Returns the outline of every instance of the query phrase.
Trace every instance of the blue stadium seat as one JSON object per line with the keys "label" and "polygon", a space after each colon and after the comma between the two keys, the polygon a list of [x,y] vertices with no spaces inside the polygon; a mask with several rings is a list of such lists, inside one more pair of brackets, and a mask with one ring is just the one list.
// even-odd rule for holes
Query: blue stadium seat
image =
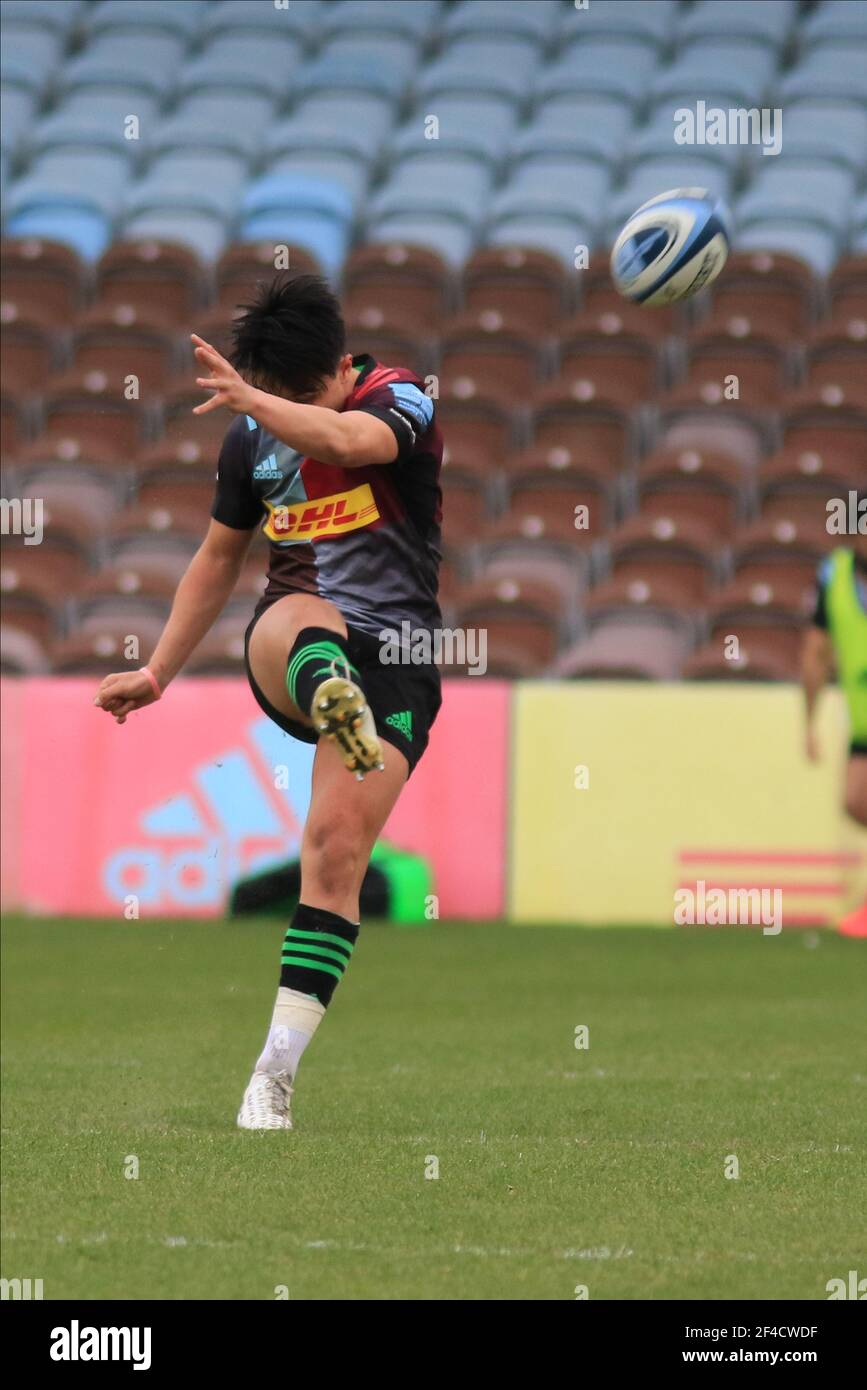
{"label": "blue stadium seat", "polygon": [[70,93],[81,87],[122,87],[162,97],[171,89],[181,65],[184,49],[183,41],[170,33],[147,33],[130,40],[129,35],[109,33],[97,39],[83,52],[65,63],[57,74],[58,89],[63,93]]}
{"label": "blue stadium seat", "polygon": [[144,5],[130,4],[128,0],[101,0],[83,14],[83,27],[88,39],[106,33],[116,34],[123,30],[160,29],[187,42],[197,33],[200,25],[212,8],[209,0],[148,0]]}
{"label": "blue stadium seat", "polygon": [[867,40],[829,41],[810,49],[799,64],[782,79],[779,85],[779,97],[788,100],[810,97],[821,99],[847,98],[863,103],[867,102],[867,85],[863,76],[867,67]]}
{"label": "blue stadium seat", "polygon": [[173,242],[188,248],[204,261],[209,262],[216,260],[228,240],[227,227],[223,219],[205,212],[199,212],[190,207],[159,207],[129,215],[123,222],[122,230],[124,238],[130,240],[149,240]]}
{"label": "blue stadium seat", "polygon": [[741,164],[746,156],[745,148],[735,142],[717,145],[709,144],[681,146],[675,142],[675,112],[680,108],[669,99],[665,99],[650,111],[643,122],[636,127],[626,146],[623,162],[631,168],[640,160],[653,156],[671,158],[681,152],[688,154],[700,153],[702,158],[731,167]]}
{"label": "blue stadium seat", "polygon": [[353,217],[353,203],[345,191],[325,181],[307,177],[266,176],[255,181],[247,187],[243,199],[241,211],[246,216],[263,212],[298,211],[313,212],[329,217],[338,222],[350,223]]}
{"label": "blue stadium seat", "polygon": [[349,242],[349,230],[344,226],[315,212],[305,213],[278,212],[266,210],[245,218],[240,226],[239,240],[254,242],[269,241],[275,244],[301,247],[313,257],[328,277],[337,280],[347,253]]}
{"label": "blue stadium seat", "polygon": [[[841,164],[854,172],[864,170],[867,165],[867,107],[848,100],[833,101],[809,100],[786,103],[783,120],[783,157],[800,157],[826,160]],[[765,158],[759,150],[754,150],[756,164],[762,164]]]}
{"label": "blue stadium seat", "polygon": [[400,244],[427,248],[434,251],[450,265],[457,268],[468,258],[475,241],[474,234],[464,219],[444,214],[422,214],[387,215],[372,218],[367,227],[367,242]]}
{"label": "blue stadium seat", "polygon": [[217,88],[198,92],[190,97],[170,116],[161,121],[150,133],[150,149],[158,151],[193,149],[210,149],[223,150],[252,159],[259,154],[265,128],[272,117],[273,106],[269,96],[234,90],[222,93]]}
{"label": "blue stadium seat", "polygon": [[276,102],[285,101],[292,89],[302,52],[298,42],[289,34],[284,36],[259,34],[248,35],[232,32],[216,36],[198,56],[184,66],[179,83],[180,89],[186,96],[208,88],[231,92],[241,89],[268,96]]}
{"label": "blue stadium seat", "polygon": [[[147,176],[128,187],[124,202],[125,216],[131,217],[157,210],[178,210],[188,208],[190,212],[228,221],[235,214],[241,200],[241,180],[211,181],[207,176],[208,156],[201,156],[202,170],[197,177],[194,172],[199,157],[170,154],[157,162]],[[215,161],[223,160],[225,155],[216,155]]]}
{"label": "blue stadium seat", "polygon": [[512,151],[518,156],[527,154],[552,155],[573,152],[577,155],[598,159],[615,168],[620,164],[631,127],[632,113],[626,105],[615,98],[599,95],[592,97],[566,95],[548,99],[537,106],[529,123],[518,131],[512,143]]}
{"label": "blue stadium seat", "polygon": [[417,45],[413,40],[397,35],[377,35],[371,38],[362,33],[345,35],[341,34],[330,41],[321,51],[319,56],[324,59],[331,59],[339,62],[345,59],[355,62],[368,62],[379,65],[386,64],[406,83],[410,81],[418,65]]}
{"label": "blue stadium seat", "polygon": [[826,228],[813,224],[785,219],[776,221],[770,220],[754,224],[740,230],[736,237],[736,245],[739,250],[763,249],[796,256],[810,266],[817,275],[825,276],[829,273],[838,254],[840,241],[839,235]]}
{"label": "blue stadium seat", "polygon": [[[488,37],[493,34],[528,38],[540,45],[547,44],[557,31],[564,10],[557,0],[535,0],[532,5],[502,5],[499,0],[464,0],[464,2],[446,12],[443,31],[450,44],[455,38]],[[364,5],[364,0],[355,0],[359,4]]]}
{"label": "blue stadium seat", "polygon": [[563,39],[577,30],[589,37],[629,35],[654,47],[663,47],[670,41],[678,7],[675,0],[592,0],[588,10],[565,13],[563,23]]}
{"label": "blue stadium seat", "polygon": [[[295,114],[271,125],[263,132],[262,157],[267,166],[276,160],[300,154],[317,153],[340,155],[357,160],[363,172],[377,156],[377,142],[371,139],[371,129],[365,122],[350,124],[319,115],[312,118],[308,115]],[[376,103],[377,116],[383,109]]]}
{"label": "blue stadium seat", "polygon": [[112,218],[120,208],[124,189],[129,179],[129,165],[124,153],[105,150],[63,149],[41,155],[10,191],[9,210],[14,211],[35,200],[49,202],[56,196],[64,197],[74,204],[83,200],[97,209],[107,218]]}
{"label": "blue stadium seat", "polygon": [[665,96],[679,96],[683,93],[692,93],[692,102],[703,98],[710,106],[711,98],[723,94],[732,104],[750,107],[760,105],[770,89],[777,62],[776,51],[746,40],[709,39],[693,41],[681,50],[674,62],[656,72],[650,84],[650,94],[655,103]]}
{"label": "blue stadium seat", "polygon": [[331,122],[353,125],[370,129],[371,144],[378,149],[379,142],[387,130],[394,128],[393,103],[390,98],[374,92],[353,91],[345,94],[334,92],[306,93],[292,108],[293,117],[310,121],[323,126]]}
{"label": "blue stadium seat", "polygon": [[618,97],[634,108],[644,103],[648,84],[655,67],[655,52],[637,36],[613,34],[609,37],[594,39],[583,37],[569,46],[556,62],[537,70],[534,98],[537,108],[551,98],[559,96],[585,96],[592,93],[602,93]]}
{"label": "blue stadium seat", "polygon": [[729,0],[722,6],[718,0],[697,0],[696,4],[679,18],[676,30],[676,41],[680,43],[690,39],[717,36],[728,38],[747,38],[765,43],[779,49],[785,44],[797,16],[797,0]]}
{"label": "blue stadium seat", "polygon": [[[108,93],[102,93],[90,99],[89,108],[80,111],[74,102],[70,102],[46,116],[35,125],[24,147],[32,157],[64,148],[81,148],[93,151],[109,151],[122,156],[131,167],[144,158],[147,136],[150,132],[155,111],[153,100],[138,93],[133,100],[113,97]],[[125,139],[126,121],[133,112],[139,121],[139,139]]]}
{"label": "blue stadium seat", "polygon": [[56,32],[29,24],[3,24],[2,41],[0,48],[0,79],[37,92],[42,91],[58,65],[63,45],[62,37]]}
{"label": "blue stadium seat", "polygon": [[373,217],[396,216],[429,212],[436,215],[448,214],[463,220],[470,226],[476,226],[484,217],[486,200],[493,181],[492,171],[482,166],[471,156],[438,151],[435,146],[424,154],[404,156],[392,165],[388,182],[371,200],[369,212]]}
{"label": "blue stadium seat", "polygon": [[763,159],[753,185],[739,200],[735,209],[738,226],[746,226],[756,222],[792,218],[816,221],[833,229],[845,224],[846,214],[854,193],[855,177],[850,171],[823,161],[796,158],[788,155],[784,139],[784,153],[779,157]]}
{"label": "blue stadium seat", "polygon": [[62,243],[71,247],[87,262],[96,262],[110,241],[111,224],[93,203],[84,198],[35,195],[30,202],[23,201],[19,207],[13,209],[10,197],[7,215],[6,235],[16,238],[38,238]]}
{"label": "blue stadium seat", "polygon": [[437,98],[435,113],[439,123],[436,140],[427,137],[429,109],[427,102],[418,106],[394,137],[390,150],[399,155],[422,153],[434,148],[441,151],[472,153],[485,162],[498,162],[504,154],[517,121],[514,103],[497,95],[468,94],[444,95]]}
{"label": "blue stadium seat", "polygon": [[84,129],[102,129],[105,138],[96,143],[113,144],[116,131],[123,135],[125,119],[132,113],[138,116],[142,127],[147,127],[154,118],[159,108],[159,99],[136,90],[125,91],[120,83],[114,88],[98,85],[94,87],[83,85],[72,92],[47,116],[43,118],[43,122],[60,118]]}
{"label": "blue stadium seat", "polygon": [[357,153],[333,148],[324,136],[320,143],[309,137],[304,143],[298,145],[293,153],[287,152],[266,161],[265,176],[321,178],[340,187],[348,194],[354,206],[362,200],[369,182],[368,157],[361,156]]}
{"label": "blue stadium seat", "polygon": [[451,93],[502,95],[519,106],[525,104],[538,63],[538,50],[535,44],[515,37],[500,39],[493,35],[489,38],[472,38],[457,41],[439,57],[419,73],[416,88],[421,96],[430,100]]}
{"label": "blue stadium seat", "polygon": [[275,240],[280,243],[297,244],[312,252],[328,274],[336,275],[346,255],[353,221],[353,201],[346,189],[324,179],[294,175],[267,175],[248,186],[242,201],[239,237],[245,241]]}
{"label": "blue stadium seat", "polygon": [[558,258],[570,269],[574,270],[575,247],[580,246],[594,247],[598,234],[596,228],[588,222],[580,222],[573,216],[520,214],[496,219],[490,223],[484,239],[486,244],[501,246],[524,246],[546,251]]}
{"label": "blue stadium seat", "polygon": [[851,222],[852,226],[856,233],[861,233],[867,230],[867,193],[863,193],[856,201],[853,205]]}
{"label": "blue stadium seat", "polygon": [[6,37],[7,25],[19,21],[26,23],[38,23],[39,27],[66,36],[78,22],[85,9],[84,0],[55,0],[37,5],[34,0],[0,0],[0,22]]}
{"label": "blue stadium seat", "polygon": [[355,93],[344,97],[335,94],[307,96],[293,108],[291,116],[275,123],[264,135],[265,149],[268,154],[288,152],[309,134],[316,140],[327,133],[333,135],[336,148],[354,149],[367,159],[376,159],[382,142],[394,125],[391,102],[371,93]]}
{"label": "blue stadium seat", "polygon": [[323,6],[315,31],[331,39],[334,35],[363,34],[381,34],[406,38],[417,41],[427,37],[435,24],[439,27],[442,11],[440,0],[413,0],[412,4],[395,5],[394,0],[343,0],[339,6],[331,5]]}
{"label": "blue stadium seat", "polygon": [[324,0],[293,0],[284,8],[276,8],[273,3],[252,3],[248,0],[220,0],[220,3],[211,5],[202,20],[199,31],[200,38],[206,41],[214,36],[234,32],[246,34],[258,33],[288,35],[305,42],[310,35],[321,35],[324,20],[329,8]]}
{"label": "blue stadium seat", "polygon": [[173,193],[186,190],[204,191],[213,210],[222,215],[228,215],[237,208],[247,176],[247,162],[237,154],[221,150],[206,150],[196,149],[189,151],[173,149],[158,156],[149,167],[146,177],[133,187],[133,206],[139,209],[143,206],[137,196],[141,190],[151,189],[157,197],[163,189]]}
{"label": "blue stadium seat", "polygon": [[352,52],[348,53],[325,50],[306,63],[293,75],[292,85],[293,95],[334,92],[344,98],[351,92],[370,93],[396,101],[407,88],[407,75],[391,66],[385,57],[367,59]]}
{"label": "blue stadium seat", "polygon": [[610,184],[609,169],[597,161],[568,156],[530,156],[515,167],[507,184],[496,196],[491,208],[492,218],[499,219],[505,217],[549,214],[574,217],[579,220],[593,222],[606,203]]}
{"label": "blue stadium seat", "polygon": [[814,12],[805,17],[801,27],[802,40],[805,48],[810,50],[818,41],[859,38],[867,41],[867,8],[861,3],[852,4],[852,0],[824,0],[823,4]]}
{"label": "blue stadium seat", "polygon": [[32,127],[37,104],[37,94],[30,89],[17,83],[4,81],[0,87],[0,141],[4,150],[11,151],[15,149],[21,139]]}

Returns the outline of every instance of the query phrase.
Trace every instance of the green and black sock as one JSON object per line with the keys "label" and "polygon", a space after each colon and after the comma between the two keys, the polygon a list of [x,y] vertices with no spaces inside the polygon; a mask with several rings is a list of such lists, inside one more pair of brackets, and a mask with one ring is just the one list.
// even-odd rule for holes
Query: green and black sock
{"label": "green and black sock", "polygon": [[349,962],[359,932],[359,926],[331,912],[299,903],[285,937],[282,950],[280,986],[316,998],[326,1008]]}
{"label": "green and black sock", "polygon": [[290,698],[304,714],[310,714],[315,690],[321,682],[335,673],[334,663],[338,674],[347,674],[356,681],[360,680],[358,672],[349,659],[348,639],[340,634],[327,629],[308,627],[299,633],[289,655],[286,677],[286,685]]}

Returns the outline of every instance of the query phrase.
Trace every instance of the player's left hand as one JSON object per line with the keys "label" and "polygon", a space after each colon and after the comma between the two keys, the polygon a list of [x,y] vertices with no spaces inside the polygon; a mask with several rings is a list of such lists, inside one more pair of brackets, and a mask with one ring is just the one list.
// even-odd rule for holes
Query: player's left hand
{"label": "player's left hand", "polygon": [[212,398],[192,409],[194,414],[201,415],[222,406],[237,414],[250,413],[254,395],[254,390],[216,349],[196,334],[192,334],[191,339],[195,347],[195,356],[200,366],[209,372],[209,376],[196,378],[198,387],[215,392]]}

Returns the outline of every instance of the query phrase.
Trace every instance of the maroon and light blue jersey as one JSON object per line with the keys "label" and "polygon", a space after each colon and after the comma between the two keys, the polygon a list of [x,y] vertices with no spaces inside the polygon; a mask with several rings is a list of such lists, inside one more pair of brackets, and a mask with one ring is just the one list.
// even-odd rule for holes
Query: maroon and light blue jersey
{"label": "maroon and light blue jersey", "polygon": [[434,417],[434,404],[411,370],[386,367],[365,354],[353,360],[360,373],[343,409],[367,411],[391,426],[399,449],[394,462],[347,469],[306,458],[271,436],[249,416],[238,416],[227,431],[219,457],[216,492],[211,514],[218,522],[237,529],[250,529],[260,524],[271,545],[268,584],[256,612],[289,593],[316,593],[337,605],[348,624],[373,634],[407,621],[415,628],[430,630],[442,623],[437,598],[440,546],[442,441]]}

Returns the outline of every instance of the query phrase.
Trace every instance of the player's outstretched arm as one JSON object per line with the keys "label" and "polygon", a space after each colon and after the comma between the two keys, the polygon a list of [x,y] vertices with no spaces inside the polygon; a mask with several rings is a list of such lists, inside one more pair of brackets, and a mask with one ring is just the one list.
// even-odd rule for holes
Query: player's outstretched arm
{"label": "player's outstretched arm", "polygon": [[834,664],[832,643],[827,632],[816,626],[811,626],[805,633],[801,656],[801,676],[805,699],[805,751],[809,760],[816,761],[819,757],[819,750],[814,727],[814,722],[820,694],[832,673]]}
{"label": "player's outstretched arm", "polygon": [[345,468],[391,463],[397,458],[398,446],[394,433],[383,421],[362,411],[341,412],[326,407],[289,401],[250,386],[215,348],[194,334],[192,338],[198,363],[210,375],[197,378],[197,385],[216,394],[195,408],[193,413],[202,414],[223,406],[237,414],[248,414],[267,432],[302,455]]}
{"label": "player's outstretched arm", "polygon": [[169,618],[147,668],[153,681],[145,671],[117,673],[105,677],[98,690],[94,703],[122,724],[130,712],[154,703],[179,671],[214,623],[232,594],[254,530],[239,531],[211,519],[207,535],[191,562],[177,589]]}

